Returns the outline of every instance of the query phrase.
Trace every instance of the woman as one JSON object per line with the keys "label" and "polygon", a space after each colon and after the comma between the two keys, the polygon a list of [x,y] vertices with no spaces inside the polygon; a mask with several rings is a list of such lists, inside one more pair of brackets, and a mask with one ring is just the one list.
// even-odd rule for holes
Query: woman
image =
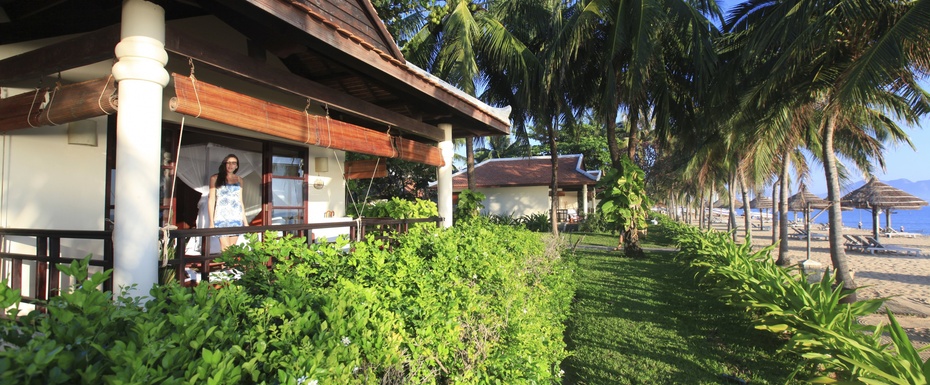
{"label": "woman", "polygon": [[[245,226],[248,222],[245,214],[242,196],[242,178],[235,174],[239,168],[238,158],[233,154],[228,154],[219,165],[218,173],[211,176],[210,183],[208,207],[210,222],[210,227],[216,228]],[[237,236],[220,236],[219,240],[221,248],[221,252],[236,242]]]}

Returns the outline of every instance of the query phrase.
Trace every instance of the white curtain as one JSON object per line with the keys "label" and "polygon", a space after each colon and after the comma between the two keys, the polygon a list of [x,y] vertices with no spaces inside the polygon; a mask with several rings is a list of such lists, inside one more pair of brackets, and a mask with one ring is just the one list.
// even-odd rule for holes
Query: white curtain
{"label": "white curtain", "polygon": [[[260,153],[231,148],[212,143],[181,146],[177,168],[177,176],[186,184],[203,195],[198,204],[197,228],[209,228],[209,222],[207,206],[209,198],[209,180],[212,175],[217,173],[220,163],[228,154],[234,154],[239,160],[239,168],[237,175],[243,178],[243,199],[247,218],[252,218],[261,211],[261,183],[262,157]],[[188,241],[186,253],[191,254],[199,254],[201,247],[199,237]],[[211,245],[211,251],[218,251],[219,247],[217,238],[212,236]]]}

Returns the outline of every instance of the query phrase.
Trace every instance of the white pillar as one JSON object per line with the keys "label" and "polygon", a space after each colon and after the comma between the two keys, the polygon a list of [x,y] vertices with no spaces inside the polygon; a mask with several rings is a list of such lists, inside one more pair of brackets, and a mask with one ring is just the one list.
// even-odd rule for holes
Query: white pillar
{"label": "white pillar", "polygon": [[442,154],[444,165],[438,168],[437,175],[437,181],[438,207],[439,215],[444,218],[443,226],[447,228],[452,226],[453,221],[452,198],[452,194],[453,190],[452,185],[452,163],[454,152],[454,147],[452,139],[452,124],[442,123],[437,125],[443,132],[444,137],[443,141],[439,142],[438,146]]}
{"label": "white pillar", "polygon": [[588,186],[589,185],[586,184],[582,185],[582,210],[583,215],[587,215],[588,213]]}
{"label": "white pillar", "polygon": [[124,0],[122,9],[121,40],[114,50],[118,61],[113,65],[112,72],[118,84],[118,96],[116,160],[113,239],[114,245],[114,291],[137,285],[130,294],[134,296],[146,296],[153,285],[157,284],[158,269],[159,187],[163,91],[170,79],[164,67],[168,59],[164,46],[165,36],[164,9],[153,3],[141,0]]}

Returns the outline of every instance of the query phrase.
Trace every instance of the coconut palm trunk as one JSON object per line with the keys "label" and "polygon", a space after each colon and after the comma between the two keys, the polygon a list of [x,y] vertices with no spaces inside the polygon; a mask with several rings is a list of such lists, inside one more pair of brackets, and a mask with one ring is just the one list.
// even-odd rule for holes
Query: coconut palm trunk
{"label": "coconut palm trunk", "polygon": [[474,137],[465,137],[466,153],[466,169],[468,188],[469,190],[474,191],[476,190],[476,179],[474,166],[475,166]]}
{"label": "coconut palm trunk", "polygon": [[778,214],[779,212],[779,240],[778,255],[776,261],[776,265],[783,266],[787,264],[788,242],[788,221],[787,217],[788,205],[788,176],[789,158],[787,152],[783,157],[781,164],[781,174],[779,180],[780,192],[778,201],[779,205]]}
{"label": "coconut palm trunk", "polygon": [[743,201],[744,216],[744,220],[745,236],[748,242],[751,242],[752,235],[751,224],[751,214],[749,206],[749,200],[748,191],[745,180],[745,176],[743,175],[743,171],[738,170],[739,183]]}
{"label": "coconut palm trunk", "polygon": [[547,130],[548,131],[549,143],[551,158],[551,183],[550,187],[551,193],[551,211],[550,215],[551,225],[551,233],[555,236],[559,236],[558,221],[559,198],[558,195],[558,160],[557,143],[555,133],[555,126],[557,118],[553,117],[552,121]]}
{"label": "coconut palm trunk", "polygon": [[[828,215],[829,230],[828,235],[832,263],[835,270],[836,284],[840,285],[849,290],[854,290],[858,287],[850,274],[847,258],[842,242],[843,236],[842,216],[840,199],[841,193],[837,165],[837,161],[834,150],[834,134],[839,113],[834,111],[828,117],[822,132],[823,158],[824,169],[828,190],[828,200],[830,204]],[[845,298],[845,302],[855,302],[858,298],[854,291],[849,296]]]}
{"label": "coconut palm trunk", "polygon": [[736,230],[737,228],[735,206],[736,208],[736,199],[734,191],[735,178],[731,172],[729,177],[728,196],[728,202],[729,200],[728,209],[728,223],[727,230],[732,233],[734,243],[737,239]]}

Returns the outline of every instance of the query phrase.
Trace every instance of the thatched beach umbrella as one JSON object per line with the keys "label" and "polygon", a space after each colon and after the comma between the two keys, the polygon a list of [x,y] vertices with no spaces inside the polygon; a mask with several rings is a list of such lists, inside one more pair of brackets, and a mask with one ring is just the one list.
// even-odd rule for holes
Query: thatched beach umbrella
{"label": "thatched beach umbrella", "polygon": [[773,204],[773,200],[771,198],[764,196],[757,196],[750,201],[750,208],[760,209],[760,228],[763,227],[764,221],[764,210],[771,208]]}
{"label": "thatched beach umbrella", "polygon": [[871,209],[873,216],[873,236],[877,238],[879,235],[878,217],[881,210],[885,210],[886,214],[886,227],[890,229],[891,225],[890,214],[892,209],[916,210],[928,205],[928,202],[904,191],[881,182],[873,177],[870,181],[861,187],[845,195],[841,200],[841,205],[864,209]]}
{"label": "thatched beach umbrella", "polygon": [[806,185],[802,183],[799,188],[799,192],[788,198],[788,206],[789,210],[803,212],[807,246],[807,260],[810,260],[810,243],[811,239],[810,228],[810,210],[815,208],[818,209],[825,209],[831,204],[827,201],[807,191]]}
{"label": "thatched beach umbrella", "polygon": [[799,188],[798,193],[788,198],[788,206],[790,211],[806,211],[810,209],[823,209],[829,207],[829,202],[808,191],[805,184],[802,183]]}
{"label": "thatched beach umbrella", "polygon": [[[725,200],[718,200],[713,203],[713,207],[716,208],[729,208],[729,202]],[[736,200],[734,204],[736,208],[737,207],[741,207],[744,205],[738,200]]]}

